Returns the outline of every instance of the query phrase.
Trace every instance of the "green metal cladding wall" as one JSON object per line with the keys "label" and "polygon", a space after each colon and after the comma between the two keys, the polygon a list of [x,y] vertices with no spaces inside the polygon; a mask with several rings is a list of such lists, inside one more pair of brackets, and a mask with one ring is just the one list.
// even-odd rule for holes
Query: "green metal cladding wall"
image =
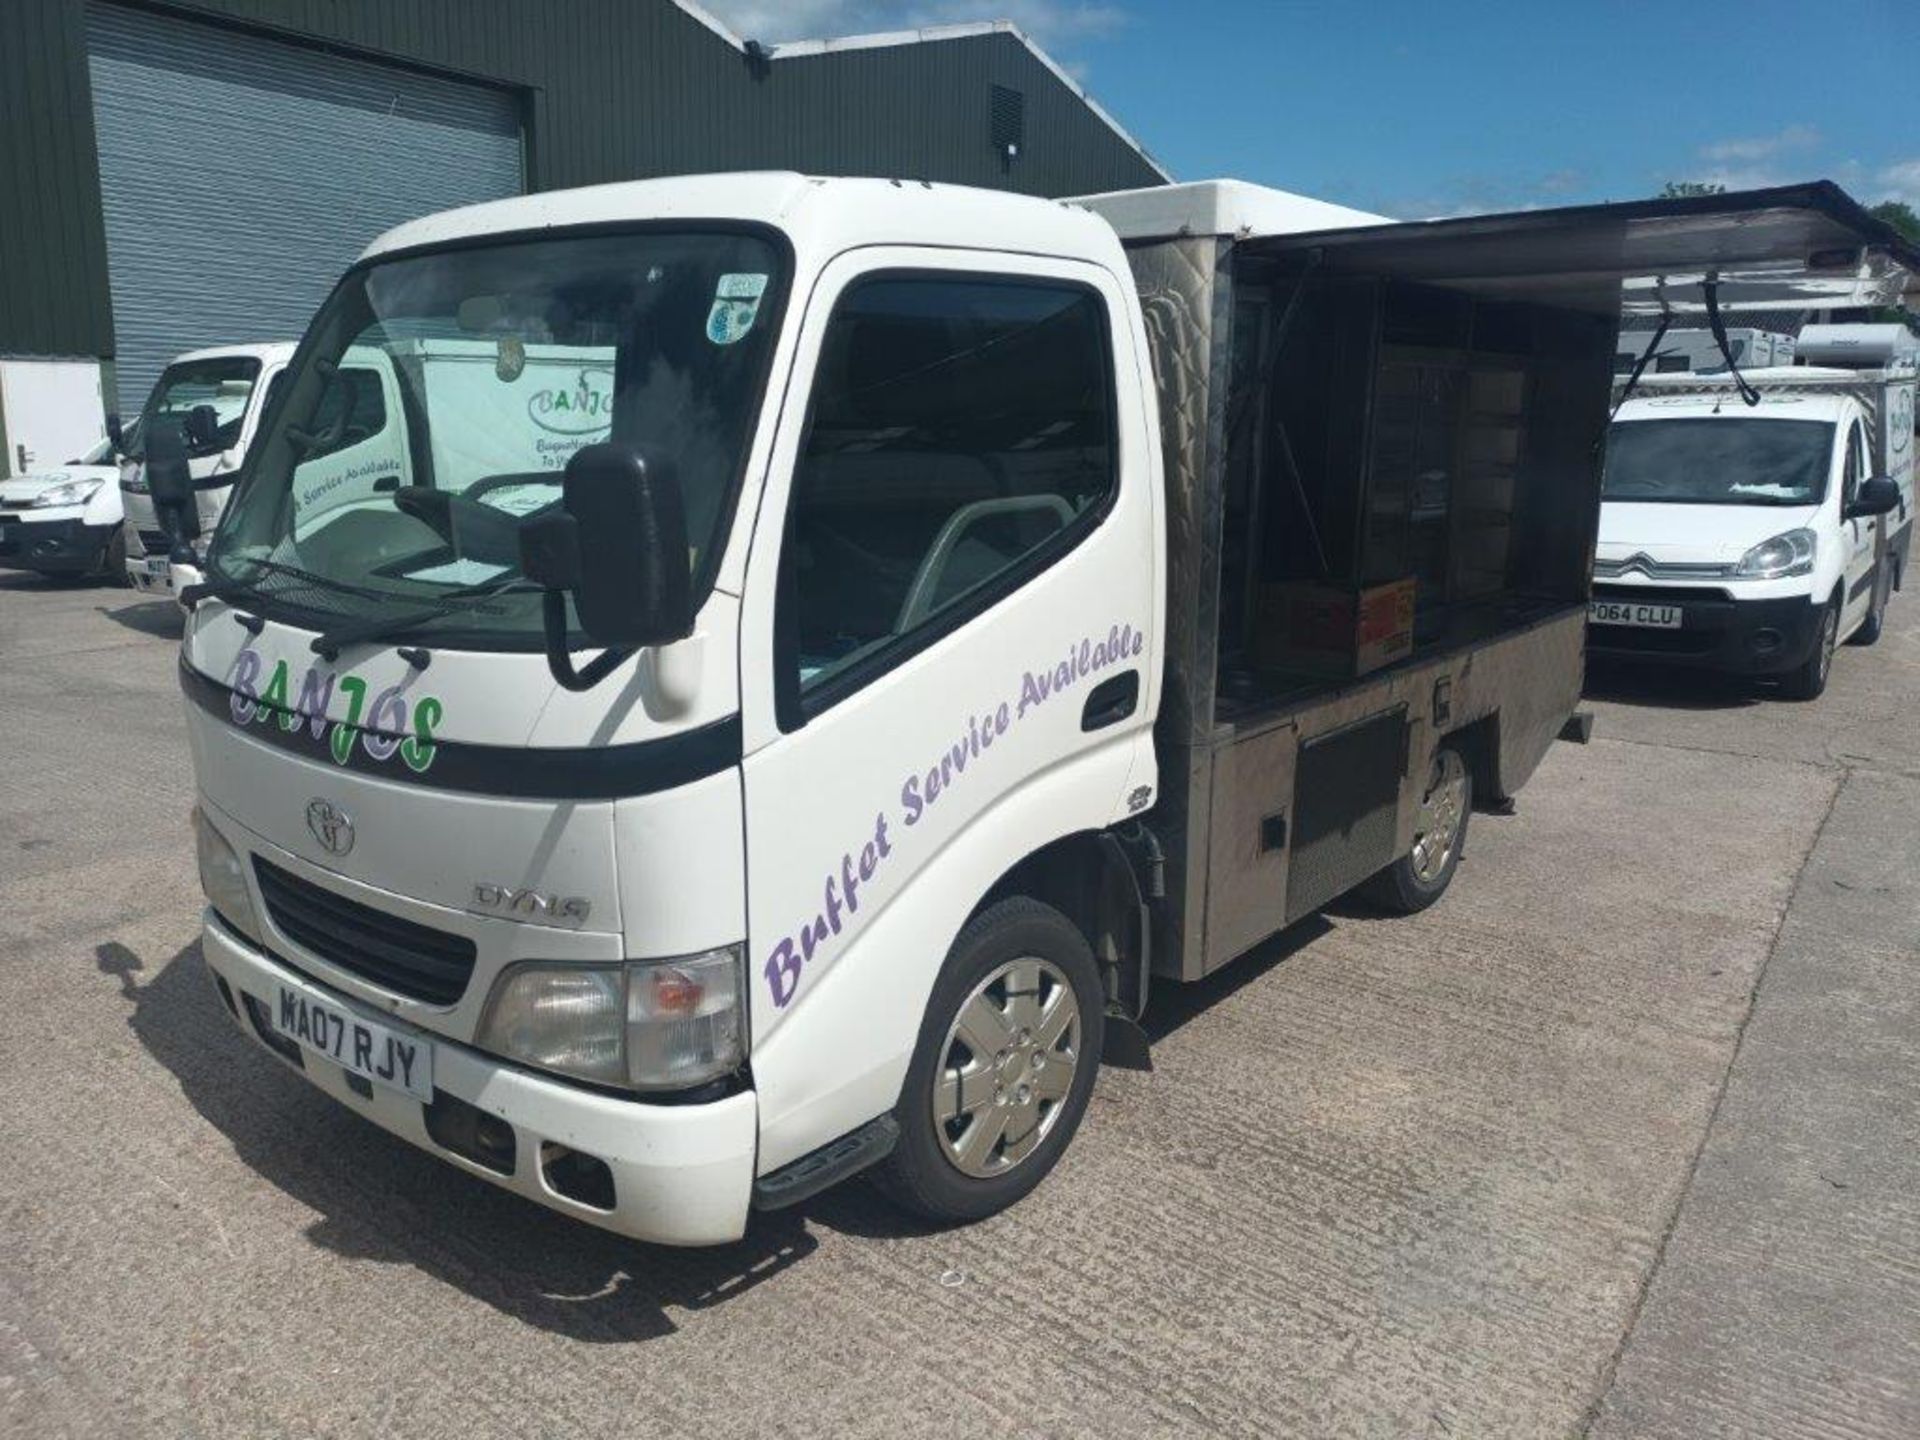
{"label": "green metal cladding wall", "polygon": [[[1160,183],[1162,177],[1012,35],[996,34],[776,60],[758,78],[740,52],[667,0],[171,0],[153,7],[513,88],[526,106],[529,188],[548,189],[642,176],[744,168],[787,168],[932,179],[1055,195]],[[0,5],[0,355],[111,355],[113,342],[85,41],[85,6],[109,0],[4,0]],[[990,86],[1009,86],[1025,94],[1025,144],[1020,159],[1005,167],[989,142]]]}

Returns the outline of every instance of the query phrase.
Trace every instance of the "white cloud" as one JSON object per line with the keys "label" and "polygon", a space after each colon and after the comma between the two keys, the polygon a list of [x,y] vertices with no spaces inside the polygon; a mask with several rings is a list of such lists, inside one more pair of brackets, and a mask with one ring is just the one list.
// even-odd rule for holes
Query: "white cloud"
{"label": "white cloud", "polygon": [[1920,210],[1920,157],[1890,164],[1879,171],[1876,177],[1877,192],[1871,196],[1872,201],[1896,200]]}
{"label": "white cloud", "polygon": [[1123,27],[1128,17],[1120,6],[1093,0],[700,0],[704,7],[740,35],[773,42],[1000,19],[1011,20],[1043,46],[1104,37]]}
{"label": "white cloud", "polygon": [[1698,146],[1684,173],[1667,178],[1719,185],[1730,191],[1771,187],[1808,177],[1808,163],[1820,146],[1822,138],[1815,126],[1793,123],[1773,134],[1721,140]]}
{"label": "white cloud", "polygon": [[1771,135],[1718,141],[1701,147],[1698,152],[1701,158],[1713,164],[1750,167],[1760,163],[1811,150],[1818,146],[1821,137],[1817,129],[1811,125],[1793,124]]}

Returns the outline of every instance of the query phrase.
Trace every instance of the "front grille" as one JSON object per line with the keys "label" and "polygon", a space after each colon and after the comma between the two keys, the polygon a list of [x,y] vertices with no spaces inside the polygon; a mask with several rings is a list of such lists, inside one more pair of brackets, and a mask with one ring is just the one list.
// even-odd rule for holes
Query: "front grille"
{"label": "front grille", "polygon": [[305,880],[257,856],[253,859],[263,898],[275,926],[291,940],[334,965],[400,995],[437,1005],[451,1005],[464,993],[475,963],[476,948],[472,940],[416,923],[357,902]]}
{"label": "front grille", "polygon": [[1594,627],[1589,633],[1589,648],[1600,651],[1695,655],[1709,653],[1721,643],[1723,633],[1712,630],[1686,629],[1665,629],[1607,625]]}
{"label": "front grille", "polygon": [[1667,604],[1684,605],[1705,602],[1726,602],[1730,600],[1730,592],[1723,588],[1702,586],[1669,586],[1596,583],[1592,587],[1593,598],[1652,604]]}
{"label": "front grille", "polygon": [[153,529],[141,529],[137,532],[142,547],[148,556],[165,557],[170,553],[173,543],[172,538],[162,531]]}

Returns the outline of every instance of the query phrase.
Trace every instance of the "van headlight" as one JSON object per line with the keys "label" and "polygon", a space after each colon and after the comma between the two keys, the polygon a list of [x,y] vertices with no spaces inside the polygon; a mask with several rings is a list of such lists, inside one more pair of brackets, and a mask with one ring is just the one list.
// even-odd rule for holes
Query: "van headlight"
{"label": "van headlight", "polygon": [[104,484],[102,480],[96,479],[80,479],[61,483],[41,492],[30,501],[29,508],[55,507],[82,504],[90,500]]}
{"label": "van headlight", "polygon": [[1775,579],[1812,573],[1816,553],[1816,536],[1811,529],[1798,528],[1773,537],[1751,548],[1740,560],[1734,570],[1735,575],[1742,578]]}
{"label": "van headlight", "polygon": [[687,957],[604,966],[533,963],[513,967],[496,981],[476,1043],[499,1056],[593,1083],[647,1091],[685,1089],[736,1070],[745,1058],[744,947],[730,946]]}
{"label": "van headlight", "polygon": [[208,903],[228,926],[258,945],[262,944],[241,859],[235,849],[212,825],[199,807],[195,806],[191,815],[195,838],[200,881]]}

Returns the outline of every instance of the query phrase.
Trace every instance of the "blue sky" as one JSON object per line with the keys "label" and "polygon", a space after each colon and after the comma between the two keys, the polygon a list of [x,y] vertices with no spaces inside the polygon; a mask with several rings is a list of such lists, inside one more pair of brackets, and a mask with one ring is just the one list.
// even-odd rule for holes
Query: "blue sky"
{"label": "blue sky", "polygon": [[1875,0],[1686,4],[1361,0],[980,0],[706,0],[707,7],[745,34],[782,39],[1004,17],[1020,23],[1179,179],[1232,175],[1403,217],[1643,197],[1669,179],[1715,179],[1735,188],[1819,177],[1836,179],[1864,202],[1900,197],[1920,208],[1920,4]]}

